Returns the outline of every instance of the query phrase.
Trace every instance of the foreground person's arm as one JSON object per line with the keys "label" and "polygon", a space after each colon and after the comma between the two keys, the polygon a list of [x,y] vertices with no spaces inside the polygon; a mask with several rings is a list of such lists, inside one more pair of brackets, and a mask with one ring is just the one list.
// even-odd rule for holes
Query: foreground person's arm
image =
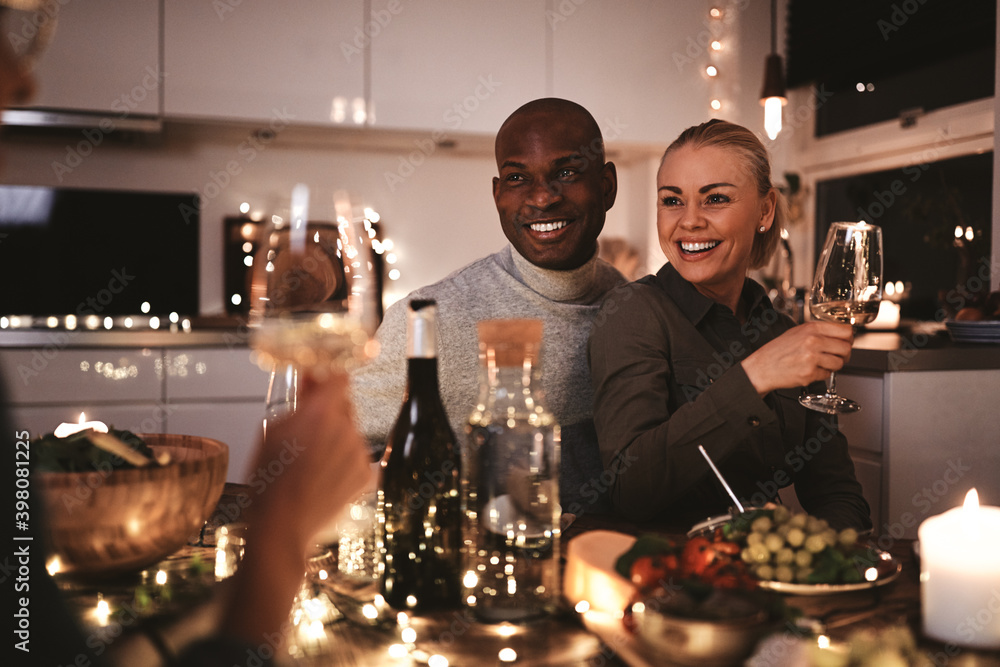
{"label": "foreground person's arm", "polygon": [[235,657],[245,660],[252,653],[264,662],[283,648],[291,604],[301,582],[314,535],[332,519],[346,503],[366,487],[370,473],[367,452],[355,428],[346,377],[340,376],[306,389],[293,416],[273,424],[257,455],[257,465],[265,466],[280,455],[288,443],[294,443],[299,456],[288,464],[257,497],[248,509],[249,537],[246,553],[223,601],[218,634],[190,645],[180,658],[180,664],[207,665]]}

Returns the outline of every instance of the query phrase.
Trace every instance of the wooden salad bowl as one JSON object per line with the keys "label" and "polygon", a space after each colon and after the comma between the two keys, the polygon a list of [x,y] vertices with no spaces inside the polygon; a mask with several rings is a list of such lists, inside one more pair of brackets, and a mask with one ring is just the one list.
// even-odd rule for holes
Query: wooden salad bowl
{"label": "wooden salad bowl", "polygon": [[222,442],[204,437],[167,434],[138,434],[159,458],[164,452],[171,456],[167,465],[93,472],[46,472],[35,475],[33,488],[40,491],[45,503],[45,531],[52,554],[60,560],[50,571],[96,577],[108,577],[137,571],[154,564],[181,548],[195,535],[216,507],[225,483],[228,463],[228,446]]}

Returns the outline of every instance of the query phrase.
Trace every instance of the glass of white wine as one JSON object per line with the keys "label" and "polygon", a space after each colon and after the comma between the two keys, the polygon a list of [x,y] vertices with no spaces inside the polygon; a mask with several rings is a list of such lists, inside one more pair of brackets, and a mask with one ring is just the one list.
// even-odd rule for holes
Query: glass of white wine
{"label": "glass of white wine", "polygon": [[[864,222],[834,222],[829,228],[811,289],[809,305],[812,316],[818,319],[859,326],[876,319],[883,293],[882,238],[881,228]],[[827,391],[823,394],[806,394],[799,401],[808,408],[830,414],[855,412],[860,409],[859,403],[836,394],[835,373],[831,373],[827,381]]]}
{"label": "glass of white wine", "polygon": [[345,192],[336,193],[327,219],[309,217],[308,188],[298,184],[293,191],[290,220],[275,216],[263,229],[252,269],[249,322],[251,339],[260,367],[271,370],[265,422],[295,409],[300,383],[305,373],[320,378],[333,371],[348,370],[364,363],[373,353],[371,336],[377,324],[377,284],[364,215],[356,213]]}

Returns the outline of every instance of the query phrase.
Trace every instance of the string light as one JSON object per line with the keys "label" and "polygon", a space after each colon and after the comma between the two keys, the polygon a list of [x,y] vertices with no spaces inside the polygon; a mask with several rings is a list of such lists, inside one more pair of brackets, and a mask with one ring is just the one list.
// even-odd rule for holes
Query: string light
{"label": "string light", "polygon": [[710,97],[709,105],[711,112],[718,114],[723,108],[723,99],[719,92],[719,88],[722,84],[720,61],[724,56],[725,45],[723,32],[725,28],[725,23],[722,19],[724,15],[723,10],[718,7],[710,7],[709,12],[709,21],[705,24],[710,32],[707,52],[709,61],[704,70],[706,75],[709,79],[711,87],[709,93]]}

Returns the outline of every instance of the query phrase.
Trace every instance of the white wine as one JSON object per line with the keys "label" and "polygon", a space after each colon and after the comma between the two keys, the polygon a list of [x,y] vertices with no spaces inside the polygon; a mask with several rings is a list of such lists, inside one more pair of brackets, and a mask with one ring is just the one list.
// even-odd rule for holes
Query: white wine
{"label": "white wine", "polygon": [[339,314],[325,313],[301,317],[266,320],[254,330],[251,343],[258,354],[258,366],[267,371],[278,365],[289,364],[299,369],[306,370],[336,369],[349,370],[364,363],[369,357],[371,352],[367,333],[358,319]]}
{"label": "white wine", "polygon": [[863,302],[851,301],[835,301],[812,303],[810,308],[813,316],[821,320],[845,323],[855,325],[862,325],[875,319],[879,310],[880,302],[876,300]]}
{"label": "white wine", "polygon": [[459,449],[440,396],[437,373],[435,316],[436,306],[434,300],[414,300],[409,303],[407,326],[407,382],[406,395],[383,456],[377,515],[378,529],[380,592],[386,603],[394,609],[421,612],[458,608],[461,604],[462,502],[460,492],[462,462]]}

